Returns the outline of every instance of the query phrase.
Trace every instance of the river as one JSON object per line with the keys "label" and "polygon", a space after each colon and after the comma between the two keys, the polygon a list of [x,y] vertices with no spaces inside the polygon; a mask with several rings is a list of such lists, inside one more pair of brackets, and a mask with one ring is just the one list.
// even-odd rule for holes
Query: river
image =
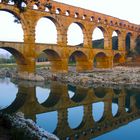
{"label": "river", "polygon": [[132,140],[139,140],[140,135],[139,131],[140,121],[140,89],[136,88],[135,89],[127,88],[112,88],[94,87],[87,88],[79,86],[68,85],[63,83],[57,82],[56,81],[43,83],[42,82],[38,83],[21,81],[12,81],[8,78],[0,79],[0,110],[3,112],[14,113],[19,112],[23,112],[26,118],[32,119],[38,125],[48,131],[48,132],[53,133],[61,139],[64,140],[68,140],[72,139],[79,140]]}

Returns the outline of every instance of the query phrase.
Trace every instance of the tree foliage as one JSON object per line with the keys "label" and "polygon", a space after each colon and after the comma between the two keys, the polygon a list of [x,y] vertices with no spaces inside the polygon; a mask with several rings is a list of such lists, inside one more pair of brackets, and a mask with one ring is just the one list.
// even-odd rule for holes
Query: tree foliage
{"label": "tree foliage", "polygon": [[[20,10],[23,10],[22,3],[23,3],[27,4],[27,0],[2,0],[2,2],[9,3],[13,2]],[[35,1],[36,1],[37,0],[35,0]]]}
{"label": "tree foliage", "polygon": [[16,61],[13,55],[10,56],[6,54],[7,55],[0,54],[0,64],[13,63],[17,62]]}
{"label": "tree foliage", "polygon": [[[24,8],[23,4],[27,5],[29,1],[30,3],[30,0],[2,0],[2,2],[8,3],[12,3],[11,2],[15,4],[17,7],[17,9],[18,7],[20,11],[23,12],[25,11],[25,6]],[[46,5],[50,10],[52,7],[49,1],[51,0],[46,0]],[[38,6],[39,6],[41,2],[39,1],[41,0],[32,0],[32,2],[33,2]]]}

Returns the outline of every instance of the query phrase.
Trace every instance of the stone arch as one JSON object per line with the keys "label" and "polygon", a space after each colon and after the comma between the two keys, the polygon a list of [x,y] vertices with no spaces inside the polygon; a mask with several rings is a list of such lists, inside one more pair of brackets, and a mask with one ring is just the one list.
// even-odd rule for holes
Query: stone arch
{"label": "stone arch", "polygon": [[114,23],[111,19],[110,24],[112,27],[114,24]]}
{"label": "stone arch", "polygon": [[113,61],[113,65],[115,66],[119,64],[121,64],[123,57],[120,53],[116,53],[114,56]]}
{"label": "stone arch", "polygon": [[39,6],[38,5],[34,3],[32,6],[33,11],[34,10],[38,10],[39,8]]}
{"label": "stone arch", "polygon": [[[108,32],[107,31],[105,27],[101,26],[97,26],[93,29],[96,30],[94,29],[99,29],[102,33],[102,39],[101,37],[98,41],[97,39],[97,42],[94,43],[97,44],[97,46],[100,46],[96,48],[100,48],[103,49],[108,48],[109,40]],[[94,35],[93,33],[92,36],[92,40],[94,40],[94,38],[93,35]],[[93,41],[93,47],[96,46],[96,45],[95,46]],[[96,37],[98,35],[97,33]],[[94,30],[93,32],[94,33]],[[101,36],[101,35],[100,34],[100,36]]]}
{"label": "stone arch", "polygon": [[125,49],[127,54],[125,55],[130,56],[131,56],[131,42],[132,34],[133,33],[129,32],[126,34],[125,43]]}
{"label": "stone arch", "polygon": [[105,98],[106,94],[107,94],[107,90],[105,88],[97,87],[98,88],[94,88],[94,93],[97,98]]}
{"label": "stone arch", "polygon": [[[82,23],[78,22],[74,22],[70,23],[67,29],[67,37],[68,41],[67,44],[70,45],[75,46],[76,45],[80,46],[84,46],[84,42],[86,42],[86,37],[87,39],[86,35],[86,31],[85,27]],[[80,33],[80,37],[81,36],[79,40],[75,42],[76,38],[73,38],[73,33],[71,28],[70,30],[71,27],[74,28],[78,31],[76,37],[79,36]],[[74,29],[74,35],[76,33]],[[76,27],[72,27],[73,25]],[[75,43],[72,43],[73,42]]]}
{"label": "stone arch", "polygon": [[[108,37],[106,29],[102,26],[96,26],[93,31],[92,38],[93,41],[94,39],[94,31],[98,31],[98,33],[96,33],[96,36],[99,36],[99,39],[96,39],[96,40],[92,42],[92,46],[94,49],[94,47],[99,49],[103,49],[107,47],[105,46],[108,46],[108,42],[106,41],[108,41]],[[100,36],[99,34],[100,31]],[[102,32],[102,36],[101,34]],[[99,30],[96,30],[97,29]]]}
{"label": "stone arch", "polygon": [[131,89],[125,89],[125,108],[127,113],[131,113],[133,110],[133,106],[135,109],[135,107],[139,109],[140,107],[140,95],[139,94],[140,90],[137,88],[133,88]]}
{"label": "stone arch", "polygon": [[113,89],[114,94],[117,95],[121,94],[121,90],[119,89]]}
{"label": "stone arch", "polygon": [[15,49],[10,47],[1,47],[0,45],[0,49],[3,49],[7,51],[13,55],[15,59],[17,64],[21,64],[25,65],[26,63],[26,59],[22,53]]}
{"label": "stone arch", "polygon": [[[92,46],[93,48],[102,49],[104,48],[104,36],[102,30],[99,29],[101,28],[96,27],[93,32],[92,37]],[[99,38],[94,39],[96,38],[93,36],[96,36],[97,37],[99,34]]]}
{"label": "stone arch", "polygon": [[[51,69],[51,71],[55,73],[55,72],[59,72],[59,69],[61,72],[62,65],[63,67],[61,56],[57,51],[51,49],[47,49],[42,51],[43,52],[46,54],[47,58],[50,63]],[[38,54],[36,58],[37,59],[40,54]]]}
{"label": "stone arch", "polygon": [[108,68],[109,67],[109,63],[108,56],[103,52],[98,52],[95,56],[93,61],[95,61],[93,63],[95,68]]}
{"label": "stone arch", "polygon": [[50,61],[54,59],[57,60],[61,60],[61,56],[60,52],[57,52],[57,50],[49,49],[44,49],[39,53],[37,54],[37,58],[42,52],[46,53],[48,60]]}
{"label": "stone arch", "polygon": [[97,101],[99,102],[94,102],[92,105],[92,116],[94,121],[98,123],[102,121],[104,119],[105,107],[105,102],[101,101]]}
{"label": "stone arch", "polygon": [[80,93],[76,91],[76,95],[75,93],[74,96],[70,99],[73,101],[77,103],[82,102],[86,97],[86,93],[82,92],[83,93]]}
{"label": "stone arch", "polygon": [[12,104],[7,107],[1,110],[0,111],[2,112],[9,113],[13,113],[17,112],[20,108],[24,106],[25,102],[27,99],[27,95],[28,95],[26,91],[25,93],[25,88],[21,86],[18,87],[18,92],[17,92],[15,100],[11,103]]}
{"label": "stone arch", "polygon": [[[84,111],[84,107],[82,106],[77,106],[79,107],[69,108],[67,109],[68,113],[68,124],[69,128],[73,130],[77,130],[81,128],[83,125]],[[75,116],[78,116],[76,119]],[[74,123],[73,121],[74,119]]]}
{"label": "stone arch", "polygon": [[86,89],[79,87],[75,87],[71,85],[68,85],[68,90],[73,92],[74,94],[71,98],[72,101],[78,103],[83,101],[86,97],[87,96]]}
{"label": "stone arch", "polygon": [[7,8],[7,5],[3,5],[0,9],[0,11],[4,11],[8,12],[12,14],[20,20],[22,27],[24,30],[26,28],[27,22],[24,16],[24,13],[20,13],[18,9],[15,7],[12,8],[13,10]]}
{"label": "stone arch", "polygon": [[55,14],[59,14],[63,11],[59,8],[56,8],[55,12],[57,13]]}
{"label": "stone arch", "polygon": [[50,92],[50,94],[47,100],[41,104],[42,106],[47,107],[52,107],[56,105],[59,101],[61,97],[61,94],[55,94],[58,92],[54,93],[56,92]]}
{"label": "stone arch", "polygon": [[140,35],[138,35],[135,40],[135,51],[137,55],[140,55]]}
{"label": "stone arch", "polygon": [[[13,23],[16,22],[14,23],[21,24],[21,35],[23,31],[23,36],[21,41],[20,42],[22,42],[24,41],[24,37],[26,33],[27,29],[28,25],[27,27],[27,22],[26,22],[23,14],[20,14],[18,13],[16,8],[15,8],[12,10],[7,9],[4,8],[0,9],[0,11],[6,12],[14,16],[13,19]],[[16,39],[16,41],[18,41],[19,43],[19,41]]]}
{"label": "stone arch", "polygon": [[48,61],[47,56],[45,52],[41,52],[38,56],[36,62],[41,63],[39,62],[44,62],[44,63]]}
{"label": "stone arch", "polygon": [[[58,40],[58,37],[56,37],[60,34],[59,31],[60,33],[59,28],[59,24],[57,20],[50,16],[46,16],[39,18],[36,23],[35,29],[36,31],[36,36],[35,34],[36,38],[36,42],[43,43],[50,43],[57,44]],[[44,38],[42,42],[42,38],[39,38],[41,34],[42,37],[42,33],[44,34]],[[45,31],[42,27],[42,25],[47,28],[46,29]],[[51,27],[49,28],[46,26],[47,25]],[[48,39],[49,41],[47,41],[47,39],[48,37],[50,39]],[[41,28],[39,28],[40,26],[41,24]],[[46,25],[45,26],[45,21],[46,23]],[[51,42],[48,42],[50,41],[51,39]],[[49,32],[46,32],[47,31]],[[38,34],[40,35],[37,35]]]}
{"label": "stone arch", "polygon": [[106,19],[104,19],[104,24],[108,24],[108,20]]}
{"label": "stone arch", "polygon": [[118,30],[114,30],[112,33],[112,49],[115,50],[119,50],[119,41],[121,37],[121,32]]}
{"label": "stone arch", "polygon": [[49,86],[48,83],[46,88],[44,84],[44,86],[36,86],[35,90],[36,98],[37,103],[41,104],[45,102],[49,97],[51,92],[50,85]]}
{"label": "stone arch", "polygon": [[[54,107],[58,105],[63,99],[65,97],[67,97],[67,86],[61,83],[54,81],[52,81],[49,86],[49,89],[47,84],[47,87],[43,88],[46,90],[43,91],[44,95],[42,97],[43,99],[41,103],[38,99],[38,103],[45,107]],[[47,98],[45,97],[46,95],[47,92]],[[63,92],[66,91],[65,93]],[[37,97],[37,94],[36,95]]]}
{"label": "stone arch", "polygon": [[44,126],[44,122],[48,123],[47,124],[46,126],[45,124],[45,128],[48,132],[52,133],[56,133],[54,132],[56,131],[59,119],[58,116],[59,118],[58,113],[58,111],[56,110],[51,110],[51,111],[43,113],[37,114],[35,115],[36,119],[35,120],[38,126],[39,126],[43,128]]}
{"label": "stone arch", "polygon": [[70,16],[70,10],[66,10],[65,13],[66,16]]}
{"label": "stone arch", "polygon": [[111,108],[112,112],[111,110],[112,114],[113,115],[111,116],[116,117],[119,115],[119,108],[118,101],[119,103],[118,98],[113,98],[112,101]]}
{"label": "stone arch", "polygon": [[87,69],[86,66],[88,64],[86,64],[88,60],[87,55],[83,52],[79,50],[73,52],[69,55],[69,59],[68,57],[70,63],[73,62],[74,62],[74,63],[76,66],[76,71],[81,72],[86,70]]}
{"label": "stone arch", "polygon": [[138,94],[136,94],[135,99],[136,103],[135,105],[139,110],[140,108],[140,95]]}
{"label": "stone arch", "polygon": [[74,13],[74,18],[79,18],[80,16],[81,15],[77,12]]}

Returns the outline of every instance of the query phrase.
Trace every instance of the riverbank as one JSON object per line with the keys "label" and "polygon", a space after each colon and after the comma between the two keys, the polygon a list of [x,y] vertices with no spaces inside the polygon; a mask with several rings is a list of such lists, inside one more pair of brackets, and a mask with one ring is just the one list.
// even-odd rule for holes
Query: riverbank
{"label": "riverbank", "polygon": [[140,67],[133,67],[135,68],[129,67],[115,67],[111,69],[94,69],[94,71],[85,73],[75,73],[61,74],[57,75],[57,80],[62,82],[76,85],[80,85],[86,87],[95,87],[101,85],[99,86],[108,87],[128,87],[139,87],[140,85]]}
{"label": "riverbank", "polygon": [[[50,81],[53,80],[68,84],[77,85],[87,87],[98,86],[96,85],[104,86],[108,86],[106,87],[113,86],[140,86],[140,67],[127,67],[121,66],[123,67],[118,66],[111,69],[95,69],[91,72],[80,73],[73,71],[72,70],[67,73],[63,74],[64,73],[55,74],[50,72],[50,68],[49,70],[48,67],[41,67],[37,69],[36,74],[43,78],[42,82],[46,81]],[[0,71],[0,77],[3,77],[8,76],[14,78],[12,79],[17,79],[18,76],[15,68],[1,68]]]}
{"label": "riverbank", "polygon": [[104,87],[111,87],[118,88],[122,87],[133,88],[137,87],[136,88],[140,86],[140,67],[130,67],[118,66],[111,69],[99,69],[95,68],[93,71],[80,73],[74,71],[72,67],[68,73],[62,74],[64,73],[56,74],[52,74],[48,68],[43,67],[39,69],[37,69],[37,74],[41,76],[47,81],[53,80],[61,82],[67,84],[75,85],[79,86],[88,87],[99,87],[97,86]]}
{"label": "riverbank", "polygon": [[32,140],[60,140],[55,135],[51,134],[43,129],[37,126],[32,120],[24,118],[24,114],[20,112],[17,112],[19,113],[8,115],[10,114],[6,114],[0,113],[0,140]]}

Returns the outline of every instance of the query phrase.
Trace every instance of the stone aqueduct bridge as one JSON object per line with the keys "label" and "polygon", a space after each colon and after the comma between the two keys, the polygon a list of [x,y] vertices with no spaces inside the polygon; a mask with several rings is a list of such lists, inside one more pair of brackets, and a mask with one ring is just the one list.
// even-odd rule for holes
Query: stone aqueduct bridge
{"label": "stone aqueduct bridge", "polygon": [[[23,29],[24,35],[24,39],[23,43],[13,42],[0,42],[0,47],[8,51],[14,55],[17,61],[18,67],[18,71],[20,75],[26,75],[35,74],[35,65],[36,59],[43,51],[47,54],[47,58],[51,61],[51,66],[52,72],[68,72],[68,61],[71,55],[75,56],[76,62],[76,71],[89,71],[93,69],[93,61],[97,56],[97,67],[104,68],[111,68],[115,62],[120,63],[125,63],[126,49],[125,51],[126,45],[125,41],[128,33],[130,36],[130,45],[133,50],[135,46],[135,39],[139,36],[140,30],[140,26],[130,23],[127,21],[123,20],[99,13],[76,7],[64,4],[57,2],[51,1],[53,7],[49,11],[45,11],[46,0],[40,0],[40,4],[37,9],[33,9],[34,2],[30,1],[28,2],[27,7],[25,12],[20,12],[18,8],[14,5],[10,5],[2,2],[0,4],[0,10],[8,11],[16,16],[20,21]],[[56,26],[57,32],[57,44],[39,44],[35,43],[35,28],[38,21],[43,17],[49,18]],[[67,35],[68,27],[73,23],[77,24],[81,27],[84,36],[83,41],[83,47],[79,46],[71,46],[67,45]],[[104,35],[104,49],[98,49],[92,48],[92,33],[96,27],[100,28]],[[118,50],[112,50],[112,34],[115,30],[118,34]]]}

